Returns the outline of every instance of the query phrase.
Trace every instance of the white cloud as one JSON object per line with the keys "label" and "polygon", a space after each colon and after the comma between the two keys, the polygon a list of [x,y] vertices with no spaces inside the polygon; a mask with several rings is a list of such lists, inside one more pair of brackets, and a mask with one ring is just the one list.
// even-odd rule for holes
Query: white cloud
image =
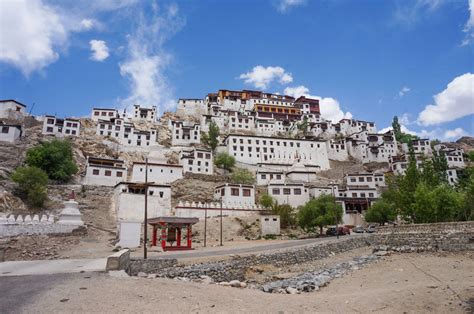
{"label": "white cloud", "polygon": [[103,61],[109,57],[109,50],[107,46],[105,41],[101,40],[92,40],[88,43],[90,44],[90,48],[92,53],[90,59],[96,61]]}
{"label": "white cloud", "polygon": [[455,128],[457,129],[450,130],[446,130],[444,133],[444,138],[447,139],[457,139],[468,134],[468,133],[461,128]]}
{"label": "white cloud", "polygon": [[410,87],[405,86],[399,91],[399,97],[401,98],[412,89],[408,88]]}
{"label": "white cloud", "polygon": [[160,111],[171,109],[175,104],[172,88],[169,83],[165,72],[172,60],[172,55],[166,52],[163,48],[164,41],[182,28],[185,23],[184,19],[178,16],[178,7],[174,4],[163,10],[154,5],[151,18],[147,19],[143,14],[138,14],[137,19],[138,25],[133,34],[128,35],[127,58],[124,62],[119,64],[121,75],[127,79],[130,85],[130,93],[127,98],[119,100],[124,107],[130,107],[134,104],[138,104],[146,107],[156,105]]}
{"label": "white cloud", "polygon": [[405,113],[400,117],[399,118],[399,123],[403,125],[408,125],[412,123],[410,120],[410,114],[406,113]]}
{"label": "white cloud", "polygon": [[413,25],[418,22],[422,19],[435,11],[441,7],[445,3],[449,1],[443,0],[416,0],[414,1],[402,2],[402,5],[397,5],[396,9],[393,16],[396,23],[404,25],[409,26]]}
{"label": "white cloud", "polygon": [[[408,129],[406,126],[400,123],[401,129],[402,132],[408,134],[420,136],[418,132]],[[392,130],[393,129],[392,126],[391,126],[384,128],[379,131],[378,133],[385,133]]]}
{"label": "white cloud", "polygon": [[424,125],[434,125],[455,120],[466,116],[474,114],[474,74],[471,73],[467,73],[457,77],[449,83],[446,89],[440,93],[434,96],[434,105],[431,104],[426,106],[424,110],[418,115],[418,122]]}
{"label": "white cloud", "polygon": [[81,27],[85,30],[89,30],[93,28],[95,23],[94,22],[92,19],[84,19],[80,21],[80,23]]}
{"label": "white cloud", "polygon": [[266,67],[259,65],[253,68],[251,72],[244,73],[239,76],[239,79],[243,79],[246,84],[250,84],[257,88],[262,89],[266,89],[272,82],[277,81],[281,84],[290,84],[293,80],[291,73],[286,72],[285,69],[279,66],[270,66]]}
{"label": "white cloud", "polygon": [[121,0],[67,1],[67,7],[60,6],[65,2],[53,1],[54,5],[48,4],[43,0],[10,0],[1,2],[0,7],[0,61],[9,64],[18,69],[26,76],[36,71],[41,71],[59,59],[61,53],[66,51],[72,33],[85,31],[100,27],[100,22],[90,17],[100,12],[114,10],[135,4],[138,0]]}
{"label": "white cloud", "polygon": [[309,89],[302,85],[298,86],[285,88],[284,94],[295,97],[305,96],[309,98],[319,99],[320,105],[321,116],[326,119],[337,122],[344,118],[351,119],[353,115],[349,112],[344,113],[341,109],[339,103],[336,99],[329,97],[323,97],[311,95]]}
{"label": "white cloud", "polygon": [[470,0],[468,1],[469,9],[469,18],[465,25],[464,29],[463,30],[466,34],[461,44],[463,46],[470,44],[474,39],[474,0]]}
{"label": "white cloud", "polygon": [[52,8],[45,5],[39,0],[19,0],[17,1],[5,1],[1,3],[0,18],[0,36],[1,40],[0,51],[0,61],[10,64],[18,68],[27,76],[37,70],[41,70],[50,64],[56,61],[59,57],[57,50],[65,45],[67,41],[68,32],[64,26],[58,13]]}
{"label": "white cloud", "polygon": [[306,0],[279,0],[279,2],[277,6],[277,10],[282,13],[288,12],[291,8],[303,5],[306,3]]}
{"label": "white cloud", "polygon": [[[468,135],[466,131],[461,128],[457,128],[452,130],[445,130],[438,128],[431,130],[421,129],[423,130],[417,131],[419,132],[408,129],[405,125],[401,124],[401,131],[404,133],[414,135],[420,138],[427,138],[432,140],[436,139],[445,140],[451,140],[460,138],[460,137]],[[384,133],[393,129],[391,126],[385,128],[380,130],[379,133]]]}

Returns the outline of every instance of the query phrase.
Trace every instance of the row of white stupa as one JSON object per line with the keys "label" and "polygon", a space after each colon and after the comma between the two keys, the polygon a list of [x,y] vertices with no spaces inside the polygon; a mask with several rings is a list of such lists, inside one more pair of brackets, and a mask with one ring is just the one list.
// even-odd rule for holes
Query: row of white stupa
{"label": "row of white stupa", "polygon": [[48,216],[44,214],[43,214],[40,219],[39,215],[34,215],[32,218],[31,215],[26,215],[23,219],[23,215],[18,215],[15,219],[15,215],[9,215],[8,217],[5,215],[0,216],[0,224],[37,224],[41,223],[42,224],[49,224],[54,223],[55,219],[54,215],[50,215]]}
{"label": "row of white stupa", "polygon": [[[222,205],[218,202],[200,203],[202,202],[187,202],[179,201],[178,206],[177,204],[176,208],[201,208],[206,209],[204,208],[215,209],[220,209]],[[265,208],[260,205],[254,205],[250,206],[246,204],[238,203],[234,204],[236,205],[229,206],[224,203],[223,202],[222,207],[222,208],[228,210],[265,210]]]}

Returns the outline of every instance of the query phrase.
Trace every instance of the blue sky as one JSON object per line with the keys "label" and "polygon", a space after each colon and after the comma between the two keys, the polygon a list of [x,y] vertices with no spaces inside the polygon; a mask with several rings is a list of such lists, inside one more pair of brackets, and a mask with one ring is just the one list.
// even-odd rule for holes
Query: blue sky
{"label": "blue sky", "polygon": [[348,116],[376,122],[379,130],[389,126],[394,115],[398,115],[408,131],[434,138],[455,139],[462,135],[474,135],[474,33],[473,0],[412,0],[408,1],[348,0],[244,0],[158,1],[116,0],[76,1],[4,0],[0,4],[0,98],[18,100],[30,106],[35,103],[33,114],[56,114],[60,116],[86,116],[94,106],[123,108],[138,103],[147,106],[158,105],[162,111],[172,110],[178,98],[200,98],[219,89],[262,89],[271,92],[320,97],[323,115],[333,120]]}

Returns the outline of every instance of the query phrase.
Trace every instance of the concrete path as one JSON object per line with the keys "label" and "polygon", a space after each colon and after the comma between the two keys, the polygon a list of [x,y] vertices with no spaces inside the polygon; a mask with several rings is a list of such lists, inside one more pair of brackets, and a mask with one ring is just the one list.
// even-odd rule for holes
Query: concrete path
{"label": "concrete path", "polygon": [[93,272],[105,271],[106,261],[106,257],[101,259],[73,259],[51,260],[21,261],[9,261],[0,263],[0,276],[13,276],[36,275],[56,274],[63,273]]}
{"label": "concrete path", "polygon": [[[197,250],[193,251],[171,252],[159,253],[159,256],[152,256],[149,258],[154,258],[163,259],[167,258],[188,259],[205,257],[224,256],[224,255],[239,254],[262,253],[266,251],[304,246],[321,242],[336,241],[336,237],[332,237],[328,238],[316,238],[300,240],[290,240],[278,243],[253,245],[251,244],[241,247],[217,247]],[[344,236],[339,238],[342,239],[353,236]]]}

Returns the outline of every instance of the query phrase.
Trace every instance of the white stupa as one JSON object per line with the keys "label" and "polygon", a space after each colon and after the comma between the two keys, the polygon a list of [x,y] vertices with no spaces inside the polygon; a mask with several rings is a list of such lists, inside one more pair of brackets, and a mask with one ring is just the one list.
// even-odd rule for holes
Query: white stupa
{"label": "white stupa", "polygon": [[75,194],[73,189],[69,197],[69,200],[64,202],[65,208],[60,212],[58,223],[61,224],[73,225],[82,226],[85,224],[82,220],[82,215],[79,210],[78,207],[78,202],[75,201]]}

